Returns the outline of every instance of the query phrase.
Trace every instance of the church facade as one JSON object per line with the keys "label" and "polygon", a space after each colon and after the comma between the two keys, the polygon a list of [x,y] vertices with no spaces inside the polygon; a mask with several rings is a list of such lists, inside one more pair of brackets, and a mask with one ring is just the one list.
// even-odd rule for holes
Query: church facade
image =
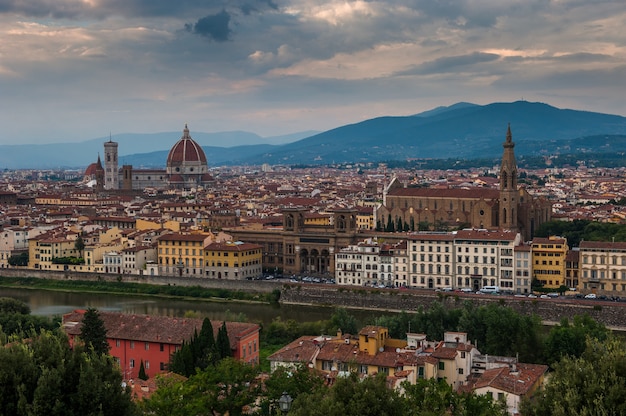
{"label": "church facade", "polygon": [[510,126],[507,130],[500,172],[499,189],[481,188],[464,189],[460,188],[438,189],[404,187],[396,178],[385,189],[382,204],[374,209],[375,221],[383,231],[390,224],[406,224],[407,228],[414,230],[450,230],[462,228],[470,228],[492,230],[506,230],[519,232],[526,241],[530,241],[537,227],[551,219],[551,203],[544,198],[534,198],[526,189],[518,187],[517,179],[518,175]]}

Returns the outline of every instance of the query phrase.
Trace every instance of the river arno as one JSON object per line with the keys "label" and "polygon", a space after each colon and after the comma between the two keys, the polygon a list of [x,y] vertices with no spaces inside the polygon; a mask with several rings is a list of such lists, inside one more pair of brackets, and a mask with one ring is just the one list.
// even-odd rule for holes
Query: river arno
{"label": "river arno", "polygon": [[[111,294],[100,294],[23,289],[0,288],[0,297],[11,297],[21,300],[29,305],[32,314],[46,316],[60,316],[73,310],[91,307],[105,311],[118,311],[123,313],[157,315],[181,317],[187,313],[192,312],[198,317],[221,321],[237,319],[242,314],[248,322],[267,324],[279,317],[283,320],[293,319],[298,322],[308,322],[329,319],[334,311],[332,307],[296,305],[270,305],[266,304],[219,301],[187,300],[168,299],[149,296],[135,296]],[[370,319],[384,313],[379,311],[366,311],[352,310],[350,313],[363,323],[370,323]]]}

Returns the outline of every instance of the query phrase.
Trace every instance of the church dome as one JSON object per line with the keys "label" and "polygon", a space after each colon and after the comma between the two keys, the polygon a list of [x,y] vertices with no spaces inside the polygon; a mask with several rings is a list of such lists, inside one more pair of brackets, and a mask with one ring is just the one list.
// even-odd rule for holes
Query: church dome
{"label": "church dome", "polygon": [[97,162],[94,162],[90,164],[85,171],[84,176],[87,177],[95,177],[96,174],[98,169],[98,165]]}
{"label": "church dome", "polygon": [[207,164],[207,159],[205,153],[198,143],[193,140],[189,134],[189,130],[186,124],[185,126],[183,135],[179,141],[171,148],[167,158],[167,165],[168,171],[171,170],[171,173],[181,173],[189,171],[203,172],[207,169],[193,169],[194,167],[198,168],[202,167],[206,168]]}

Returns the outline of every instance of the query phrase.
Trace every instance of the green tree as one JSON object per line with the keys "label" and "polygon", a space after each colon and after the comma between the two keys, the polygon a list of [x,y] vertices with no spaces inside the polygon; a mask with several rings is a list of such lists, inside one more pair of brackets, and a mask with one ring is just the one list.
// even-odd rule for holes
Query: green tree
{"label": "green tree", "polygon": [[148,377],[145,370],[144,362],[145,361],[141,360],[138,374],[138,378],[142,380],[148,380]]}
{"label": "green tree", "polygon": [[108,354],[110,348],[107,339],[107,334],[105,326],[96,309],[92,308],[88,308],[83,317],[80,337],[87,347],[88,348],[93,348],[94,353],[99,354]]}
{"label": "green tree", "polygon": [[192,349],[187,342],[183,341],[180,349],[174,353],[170,356],[169,370],[177,374],[187,377],[192,376],[195,372],[195,359],[193,355]]}
{"label": "green tree", "polygon": [[11,342],[0,348],[0,415],[29,416],[35,415],[62,416],[92,415],[97,416],[132,415],[136,414],[136,409],[131,399],[130,388],[121,388],[122,376],[112,357],[105,355],[96,355],[86,351],[81,345],[76,345],[70,350],[67,337],[59,331],[50,331],[44,330],[39,333],[32,332],[23,337],[13,336]]}
{"label": "green tree", "polygon": [[302,394],[308,394],[320,388],[327,388],[323,385],[324,377],[316,371],[310,369],[304,364],[298,364],[295,368],[279,367],[270,374],[269,378],[265,381],[263,398],[260,402],[261,414],[271,414],[271,409],[278,409],[278,401],[284,392],[287,392],[294,400]]}
{"label": "green tree", "polygon": [[8,262],[9,265],[14,266],[28,266],[29,256],[28,251],[23,253],[18,254],[20,255],[16,255],[9,257]]}
{"label": "green tree", "polygon": [[391,214],[388,214],[388,217],[385,229],[386,232],[393,232],[394,230],[394,224],[392,220]]}
{"label": "green tree", "polygon": [[216,339],[216,347],[218,354],[220,360],[232,356],[232,352],[227,330],[226,324],[227,323],[223,322],[221,327],[219,328]]}
{"label": "green tree", "polygon": [[293,401],[289,416],[343,416],[348,415],[371,416],[400,416],[408,414],[405,401],[396,389],[388,387],[385,375],[381,373],[374,377],[367,377],[361,380],[356,373],[352,373],[347,377],[338,378],[330,388],[321,387],[308,394],[301,394]]}
{"label": "green tree", "polygon": [[522,401],[521,414],[535,416],[551,415],[555,416],[578,415],[626,415],[626,350],[623,342],[616,338],[610,338],[604,341],[587,338],[585,352],[579,357],[565,356],[554,366],[554,370],[543,390],[536,394],[532,400],[526,400]]}
{"label": "green tree", "polygon": [[75,242],[74,247],[77,252],[78,250],[79,256],[81,259],[83,256],[83,251],[85,247],[85,243],[81,235],[79,234],[76,239]]}
{"label": "green tree", "polygon": [[341,330],[345,334],[350,334],[354,335],[358,334],[359,330],[359,326],[357,322],[356,318],[348,313],[347,309],[343,308],[336,308],[330,319],[330,323],[334,332]]}
{"label": "green tree", "polygon": [[196,357],[196,366],[202,369],[206,368],[210,364],[215,364],[218,359],[218,354],[214,331],[211,321],[207,318],[205,318],[198,338],[198,357]]}
{"label": "green tree", "polygon": [[143,413],[158,416],[217,415],[215,414],[238,416],[244,414],[244,410],[254,404],[259,394],[258,387],[252,382],[258,374],[258,368],[246,364],[231,358],[221,360],[216,366],[200,371],[185,381],[178,381],[160,382],[159,387],[151,397],[142,403]]}
{"label": "green tree", "polygon": [[410,415],[446,416],[450,415],[455,416],[472,416],[476,415],[487,416],[503,416],[508,415],[506,406],[486,396],[479,396],[472,394],[457,394],[445,380],[427,379],[419,379],[416,384],[405,383],[403,386],[405,388],[407,404],[411,410]]}
{"label": "green tree", "polygon": [[567,318],[562,319],[559,325],[554,326],[550,331],[545,342],[545,362],[551,365],[559,361],[565,356],[576,357],[580,357],[585,350],[587,336],[602,341],[606,340],[611,332],[603,325],[593,319],[588,314],[575,316],[571,324]]}
{"label": "green tree", "polygon": [[31,313],[29,306],[24,302],[17,299],[6,297],[2,297],[0,300],[0,314],[20,314],[27,315]]}
{"label": "green tree", "polygon": [[[494,303],[478,307],[473,303],[465,302],[458,328],[468,333],[468,338],[476,343],[482,353],[506,356],[518,356],[521,362],[542,362],[543,345],[540,333],[541,325],[540,319],[534,315],[530,316],[520,314],[509,307]],[[502,332],[502,327],[510,329]]]}

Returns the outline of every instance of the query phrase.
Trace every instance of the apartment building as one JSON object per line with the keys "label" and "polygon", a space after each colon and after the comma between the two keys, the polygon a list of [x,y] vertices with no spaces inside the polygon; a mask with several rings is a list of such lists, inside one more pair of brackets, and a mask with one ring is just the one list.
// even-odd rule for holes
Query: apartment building
{"label": "apartment building", "polygon": [[623,296],[626,292],[626,242],[613,242],[581,241],[579,246],[580,250],[579,257],[580,276],[579,287],[582,291],[603,295],[610,294]]}
{"label": "apartment building", "polygon": [[514,248],[515,258],[515,271],[514,292],[517,294],[529,294],[533,291],[531,287],[532,281],[532,267],[531,250],[532,248],[530,244],[520,244]]}
{"label": "apartment building", "polygon": [[454,235],[450,233],[433,233],[422,232],[409,235],[407,243],[408,249],[408,260],[409,266],[408,286],[414,288],[441,289],[454,286]]}
{"label": "apartment building", "polygon": [[207,234],[170,233],[162,235],[157,238],[158,244],[158,274],[166,276],[171,275],[190,277],[203,277],[204,273],[204,252],[205,240],[210,236]]}
{"label": "apartment building", "polygon": [[227,241],[228,242],[213,242],[204,247],[204,262],[205,276],[211,278],[236,280],[247,279],[252,279],[262,275],[262,246],[257,244]]}
{"label": "apartment building", "polygon": [[27,240],[41,233],[41,230],[25,227],[11,227],[0,230],[0,268],[5,268],[9,266],[8,259],[13,256],[21,253],[28,252],[29,244]]}
{"label": "apartment building", "polygon": [[459,230],[454,237],[456,277],[456,287],[464,287],[478,290],[485,286],[497,286],[506,291],[514,291],[515,276],[514,269],[514,248],[521,243],[521,234],[511,231],[470,230]]}
{"label": "apartment building", "polygon": [[[345,285],[372,286],[385,285],[380,281],[382,265],[380,261],[380,245],[374,239],[369,239],[354,245],[350,245],[335,254],[335,269],[336,283]],[[387,252],[384,257],[385,261],[385,277],[389,277],[389,265],[393,269],[394,265],[390,264],[393,260],[391,253]]]}
{"label": "apartment building", "polygon": [[566,239],[561,237],[552,236],[548,238],[535,238],[532,242],[532,256],[533,278],[541,282],[543,287],[556,289],[565,285],[566,259],[568,251],[568,247]]}
{"label": "apartment building", "polygon": [[566,257],[566,278],[565,285],[569,288],[576,289],[579,287],[580,279],[580,251],[577,247],[576,249],[568,250]]}

